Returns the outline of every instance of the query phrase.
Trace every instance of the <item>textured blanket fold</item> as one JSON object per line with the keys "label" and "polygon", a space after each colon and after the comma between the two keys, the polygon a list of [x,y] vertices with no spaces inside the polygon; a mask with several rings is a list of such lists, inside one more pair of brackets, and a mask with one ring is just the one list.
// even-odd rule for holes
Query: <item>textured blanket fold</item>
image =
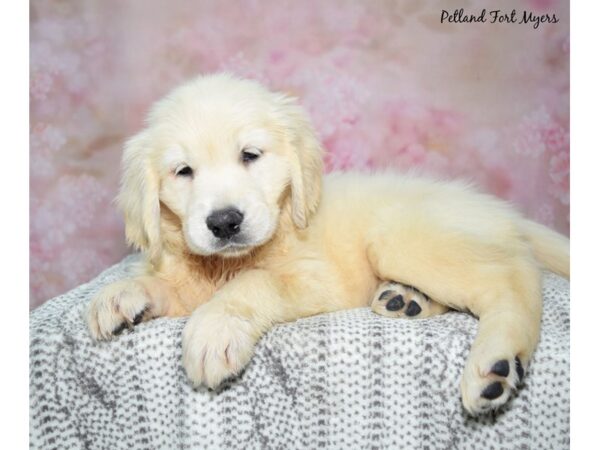
{"label": "textured blanket fold", "polygon": [[522,391],[500,412],[475,419],[465,414],[460,403],[459,383],[461,371],[477,328],[477,320],[468,315],[454,312],[423,320],[390,319],[373,314],[367,307],[307,318],[274,327],[257,345],[254,357],[245,372],[216,391],[190,387],[181,364],[181,333],[187,319],[159,319],[137,326],[134,331],[110,342],[92,342],[82,314],[93,293],[105,284],[127,276],[128,268],[137,256],[131,256],[87,284],[45,303],[30,314],[30,447],[42,449],[177,449],[181,448],[250,449],[254,448],[409,449],[556,449],[569,448],[569,282],[554,275],[544,276],[544,309],[541,342],[531,364]]}

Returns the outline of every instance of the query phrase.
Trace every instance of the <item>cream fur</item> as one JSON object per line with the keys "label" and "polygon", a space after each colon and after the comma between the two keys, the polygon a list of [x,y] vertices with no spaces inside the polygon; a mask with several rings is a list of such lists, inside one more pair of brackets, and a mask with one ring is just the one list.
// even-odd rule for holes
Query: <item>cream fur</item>
{"label": "cream fur", "polygon": [[[274,324],[320,313],[369,305],[382,282],[393,281],[415,286],[437,302],[426,315],[442,313],[449,307],[471,311],[480,318],[479,332],[469,355],[461,384],[463,403],[472,414],[504,404],[517,383],[515,356],[526,366],[538,342],[541,313],[540,269],[545,267],[569,276],[569,239],[524,219],[507,204],[460,182],[444,182],[390,173],[364,175],[352,173],[328,175],[322,179],[322,148],[304,112],[292,98],[268,91],[256,83],[221,74],[193,79],[156,104],[150,113],[146,129],[127,143],[123,160],[123,178],[118,203],[125,215],[127,239],[147,256],[138,270],[140,276],[107,286],[91,303],[87,319],[94,338],[109,339],[121,325],[158,316],[192,315],[183,333],[183,364],[192,382],[215,387],[226,378],[239,372],[250,359],[256,342]],[[204,222],[208,213],[233,204],[245,213],[242,225],[243,244],[226,248],[211,234]],[[499,398],[491,400],[481,398],[482,389],[497,379],[507,388]],[[510,362],[511,374],[505,379],[489,372],[492,365],[503,358]],[[240,161],[240,151],[249,148],[262,154],[257,160],[246,165]],[[174,175],[182,163],[194,169],[193,178]]]}

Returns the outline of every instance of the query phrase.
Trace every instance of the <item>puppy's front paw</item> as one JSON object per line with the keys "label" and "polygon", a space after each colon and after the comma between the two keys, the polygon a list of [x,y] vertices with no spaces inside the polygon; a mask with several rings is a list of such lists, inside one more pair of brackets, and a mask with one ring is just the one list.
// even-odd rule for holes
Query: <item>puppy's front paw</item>
{"label": "puppy's front paw", "polygon": [[130,328],[149,318],[150,300],[143,286],[134,280],[124,280],[105,286],[93,299],[87,309],[87,320],[90,331],[93,337],[98,340],[106,340],[120,334],[126,329]]}
{"label": "puppy's front paw", "polygon": [[211,388],[217,387],[222,381],[239,373],[249,361],[253,353],[259,334],[250,321],[230,314],[224,311],[223,305],[216,301],[212,300],[195,311],[186,325],[183,334],[183,364],[187,374],[192,383],[197,386],[203,384]]}

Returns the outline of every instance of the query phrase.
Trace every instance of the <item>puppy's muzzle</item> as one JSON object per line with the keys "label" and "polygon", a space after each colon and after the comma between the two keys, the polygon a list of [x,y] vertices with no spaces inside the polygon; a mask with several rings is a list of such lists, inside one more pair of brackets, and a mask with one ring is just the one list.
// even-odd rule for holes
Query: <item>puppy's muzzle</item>
{"label": "puppy's muzzle", "polygon": [[227,208],[219,210],[213,212],[207,217],[206,222],[208,229],[212,232],[215,237],[223,239],[228,239],[240,232],[240,226],[243,220],[244,216],[242,212],[235,208]]}

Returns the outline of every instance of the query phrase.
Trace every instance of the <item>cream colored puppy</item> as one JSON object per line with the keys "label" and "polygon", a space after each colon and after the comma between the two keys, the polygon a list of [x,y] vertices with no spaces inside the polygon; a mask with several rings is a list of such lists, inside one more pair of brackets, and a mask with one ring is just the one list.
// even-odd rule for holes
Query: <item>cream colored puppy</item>
{"label": "cream colored puppy", "polygon": [[141,322],[159,316],[191,315],[183,334],[183,365],[193,383],[214,387],[241,370],[250,361],[256,341],[275,324],[315,314],[370,305],[378,313],[395,317],[422,317],[445,312],[447,307],[470,311],[480,318],[479,331],[467,360],[461,384],[463,405],[473,414],[504,404],[520,381],[539,339],[541,309],[541,267],[569,276],[569,240],[525,219],[498,199],[477,192],[464,183],[434,181],[388,173],[376,175],[342,174],[326,176],[322,183],[322,149],[308,118],[293,98],[268,91],[256,83],[221,74],[198,78],[180,87],[153,107],[144,130],[127,143],[123,160],[123,177],[118,203],[125,215],[127,239],[144,252],[145,260],[136,277],[107,286],[90,302],[88,324],[95,339],[107,339]]}

